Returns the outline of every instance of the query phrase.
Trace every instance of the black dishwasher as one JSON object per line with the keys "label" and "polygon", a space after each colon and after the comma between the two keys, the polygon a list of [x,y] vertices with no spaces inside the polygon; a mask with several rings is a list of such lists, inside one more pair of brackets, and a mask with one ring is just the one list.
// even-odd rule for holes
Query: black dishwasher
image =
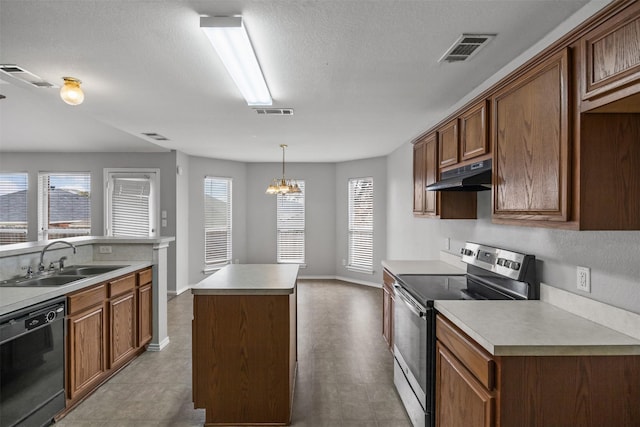
{"label": "black dishwasher", "polygon": [[38,427],[50,424],[56,414],[65,408],[64,377],[64,356],[66,297],[60,297],[0,316],[0,427]]}

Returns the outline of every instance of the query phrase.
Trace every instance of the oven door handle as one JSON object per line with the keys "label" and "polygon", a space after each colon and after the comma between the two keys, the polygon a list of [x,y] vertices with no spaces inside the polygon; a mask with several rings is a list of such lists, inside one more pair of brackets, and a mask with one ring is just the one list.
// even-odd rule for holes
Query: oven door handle
{"label": "oven door handle", "polygon": [[414,303],[406,294],[400,285],[394,283],[395,294],[400,297],[400,299],[404,302],[411,312],[422,319],[426,320],[426,313],[423,308]]}

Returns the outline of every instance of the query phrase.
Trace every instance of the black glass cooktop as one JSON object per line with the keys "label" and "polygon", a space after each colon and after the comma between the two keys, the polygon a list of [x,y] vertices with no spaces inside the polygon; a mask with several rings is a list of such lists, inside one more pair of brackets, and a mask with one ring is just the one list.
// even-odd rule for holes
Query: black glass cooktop
{"label": "black glass cooktop", "polygon": [[464,299],[461,291],[467,288],[467,276],[463,275],[455,276],[410,275],[406,274],[398,276],[399,284],[405,289],[419,302],[427,306],[432,306],[434,300],[455,300]]}

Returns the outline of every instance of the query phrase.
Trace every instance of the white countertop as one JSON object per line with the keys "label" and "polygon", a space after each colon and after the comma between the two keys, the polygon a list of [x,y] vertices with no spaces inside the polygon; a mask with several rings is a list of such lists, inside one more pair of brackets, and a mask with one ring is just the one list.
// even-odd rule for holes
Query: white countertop
{"label": "white countertop", "polygon": [[258,295],[263,294],[276,295],[281,294],[285,295],[293,293],[295,289],[299,266],[295,264],[232,264],[224,267],[212,275],[204,279],[191,289],[194,295],[228,295],[251,294]]}
{"label": "white countertop", "polygon": [[497,356],[552,356],[575,355],[640,355],[640,340],[634,338],[566,311],[542,301],[457,301],[435,301],[435,308],[443,315],[467,334],[490,353]]}
{"label": "white countertop", "polygon": [[402,260],[382,260],[381,265],[394,275],[410,274],[431,275],[466,275],[466,270],[456,267],[450,263],[439,260],[404,261]]}
{"label": "white countertop", "polygon": [[107,273],[88,277],[64,285],[47,287],[0,287],[0,315],[24,308],[37,303],[68,294],[92,285],[121,276],[152,265],[152,262],[140,261],[129,262],[125,261],[94,261],[81,264],[83,265],[116,265],[124,267]]}

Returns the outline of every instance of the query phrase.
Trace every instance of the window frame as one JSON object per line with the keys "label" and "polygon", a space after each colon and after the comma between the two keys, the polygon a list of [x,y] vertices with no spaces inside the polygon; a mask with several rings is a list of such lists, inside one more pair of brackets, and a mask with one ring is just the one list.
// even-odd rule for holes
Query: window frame
{"label": "window frame", "polygon": [[[227,265],[232,263],[233,255],[233,178],[228,177],[212,176],[206,175],[203,180],[203,201],[204,207],[203,212],[204,216],[203,221],[203,248],[204,252],[203,256],[205,273],[217,270]],[[225,197],[227,198],[226,225],[222,227],[207,227],[208,220],[207,205],[207,180],[217,180],[221,182],[225,182],[227,186]],[[227,236],[226,243],[226,256],[223,258],[216,258],[208,259],[208,233],[219,232],[221,231],[225,232]],[[215,222],[215,217],[210,219]]]}
{"label": "window frame", "polygon": [[[0,246],[10,244],[28,242],[29,222],[29,174],[26,172],[0,172],[0,188],[7,190],[16,183],[10,177],[21,177],[24,181],[24,187],[20,186],[18,191],[8,191],[5,195],[7,195],[24,191],[24,205],[25,209],[24,214],[24,221],[6,221],[7,227],[0,225]],[[24,224],[24,227],[16,227],[21,224]],[[15,235],[12,237],[6,237],[6,236]],[[15,223],[15,227],[10,225]],[[9,213],[9,209],[5,212]],[[8,178],[6,181],[3,179]]]}
{"label": "window frame", "polygon": [[[302,179],[292,179],[290,184],[297,184],[301,190],[301,193],[281,194],[276,194],[276,263],[281,264],[297,264],[302,267],[306,267],[306,182]],[[283,202],[292,199],[302,200],[302,221],[289,221],[289,227],[283,227],[282,224],[287,219],[283,215],[296,215],[295,211],[290,209],[286,211],[282,210]],[[284,254],[288,248],[283,245],[284,240],[283,237],[288,233],[293,235],[300,234],[302,238],[301,253],[297,253],[298,257],[290,256]]]}
{"label": "window frame", "polygon": [[[51,172],[41,171],[38,174],[38,179],[37,183],[38,187],[37,199],[38,219],[38,239],[43,240],[56,239],[69,237],[86,236],[91,235],[92,225],[92,218],[91,197],[92,193],[91,186],[92,179],[91,172],[85,171]],[[45,185],[44,180],[46,176],[50,179],[51,176],[66,177],[70,178],[76,176],[85,178],[88,190],[88,223],[86,227],[80,228],[51,228],[49,210],[50,200],[50,181]],[[73,232],[65,232],[59,230],[72,230]],[[48,204],[45,210],[44,203]]]}
{"label": "window frame", "polygon": [[[347,262],[346,269],[361,273],[373,274],[374,246],[374,182],[373,177],[348,178],[347,186],[348,199],[347,204],[348,216],[347,223],[348,234],[347,253]],[[355,185],[369,183],[370,190],[366,196],[367,200],[355,199]],[[356,203],[364,203],[370,206],[370,213],[368,213],[358,219],[354,212],[357,207]],[[370,247],[365,250],[369,253],[360,253],[355,245],[357,242],[360,247],[364,241]],[[366,263],[361,262],[361,258],[368,258]],[[369,244],[364,239],[368,237]],[[357,239],[356,240],[356,236],[361,236]]]}

